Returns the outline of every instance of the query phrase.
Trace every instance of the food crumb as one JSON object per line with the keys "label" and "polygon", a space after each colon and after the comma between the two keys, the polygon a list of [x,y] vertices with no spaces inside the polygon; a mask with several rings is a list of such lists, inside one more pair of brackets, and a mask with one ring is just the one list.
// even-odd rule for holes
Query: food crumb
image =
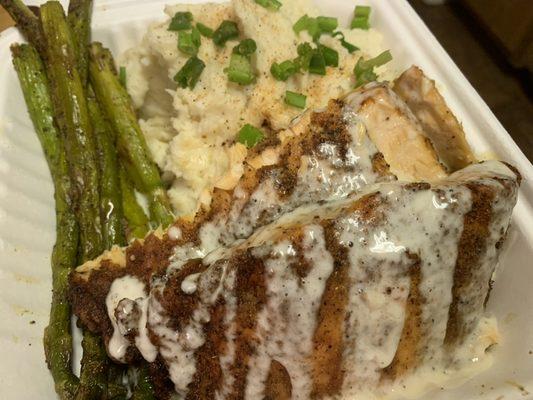
{"label": "food crumb", "polygon": [[32,325],[36,323],[36,321],[35,320],[31,320],[29,323]]}

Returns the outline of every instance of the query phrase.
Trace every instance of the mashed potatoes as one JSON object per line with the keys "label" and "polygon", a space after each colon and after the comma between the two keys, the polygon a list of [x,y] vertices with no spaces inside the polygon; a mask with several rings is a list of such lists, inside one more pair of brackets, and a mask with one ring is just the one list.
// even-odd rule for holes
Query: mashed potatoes
{"label": "mashed potatoes", "polygon": [[[231,189],[243,172],[243,161],[247,153],[245,146],[235,142],[236,133],[247,123],[260,127],[265,123],[276,131],[286,128],[301,111],[284,103],[286,89],[307,95],[307,108],[319,108],[324,107],[329,99],[339,97],[354,87],[353,68],[359,56],[372,57],[384,50],[381,35],[373,29],[367,31],[342,29],[347,41],[362,49],[350,55],[341,45],[339,40],[327,35],[321,37],[321,43],[339,51],[339,68],[328,67],[326,77],[306,73],[298,74],[283,82],[275,80],[270,73],[272,63],[296,58],[298,43],[312,41],[306,32],[296,35],[292,29],[293,24],[303,15],[316,16],[321,15],[310,0],[285,0],[279,12],[270,11],[249,0],[234,0],[229,3],[168,6],[165,11],[169,19],[153,25],[147,31],[141,44],[125,53],[119,63],[127,68],[128,89],[139,112],[141,125],[151,151],[165,178],[171,182],[170,197],[177,215],[193,214],[201,203],[208,204],[214,187]],[[240,38],[253,38],[257,44],[257,50],[251,60],[258,76],[255,84],[242,86],[228,81],[223,69],[228,66],[232,50],[239,40],[228,41],[223,49],[215,46],[212,40],[203,37],[198,56],[207,65],[193,90],[178,88],[172,79],[189,58],[177,49],[177,32],[168,31],[169,20],[178,11],[191,11],[195,21],[216,29],[224,19],[235,21],[239,25]],[[387,71],[382,67],[376,71],[384,79]]]}

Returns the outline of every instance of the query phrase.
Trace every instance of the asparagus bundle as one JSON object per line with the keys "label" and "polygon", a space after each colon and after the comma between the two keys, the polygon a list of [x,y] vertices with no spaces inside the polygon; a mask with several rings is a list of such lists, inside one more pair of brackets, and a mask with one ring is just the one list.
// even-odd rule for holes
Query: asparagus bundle
{"label": "asparagus bundle", "polygon": [[[67,300],[68,274],[77,263],[93,258],[105,248],[125,244],[127,235],[128,239],[144,237],[148,230],[148,219],[137,201],[132,181],[138,182],[137,188],[148,195],[152,226],[167,225],[173,221],[168,200],[157,168],[151,159],[127,93],[118,80],[110,52],[97,43],[91,46],[91,84],[88,80],[89,57],[87,51],[90,35],[91,0],[74,0],[70,3],[68,21],[60,4],[52,0],[42,6],[38,17],[20,1],[0,0],[16,21],[18,26],[35,48],[29,45],[15,45],[12,49],[14,61],[31,117],[46,156],[55,186],[57,229],[57,239],[52,258],[53,290],[50,324],[46,329],[44,341],[46,358],[54,379],[57,392],[62,399],[126,399],[127,392],[122,383],[124,370],[108,359],[100,339],[86,332],[82,343],[83,351],[81,374],[79,380],[71,371],[72,341],[70,330],[70,308]],[[133,399],[155,399],[146,366],[142,366],[137,374],[138,382],[133,393]],[[115,145],[120,150],[120,165]]]}

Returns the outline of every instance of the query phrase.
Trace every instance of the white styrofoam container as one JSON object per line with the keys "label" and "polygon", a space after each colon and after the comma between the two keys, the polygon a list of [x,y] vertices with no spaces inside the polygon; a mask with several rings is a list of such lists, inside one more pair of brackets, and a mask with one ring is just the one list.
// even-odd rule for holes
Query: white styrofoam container
{"label": "white styrofoam container", "polygon": [[[42,342],[43,329],[47,325],[51,293],[50,253],[55,239],[53,188],[45,160],[29,119],[18,82],[10,60],[9,44],[23,39],[13,27],[0,34],[0,339],[0,399],[55,399],[52,380],[45,366]],[[499,319],[503,341],[495,350],[496,364],[489,370],[456,389],[449,391],[438,391],[425,397],[435,400],[452,399],[520,400],[533,399],[533,373],[533,167],[489,109],[405,0],[359,1],[373,6],[372,24],[384,34],[387,45],[393,51],[395,68],[402,69],[416,63],[431,77],[436,79],[450,107],[462,122],[470,142],[477,154],[495,153],[500,159],[510,162],[520,170],[524,178],[507,245],[501,258],[499,274],[488,307]],[[174,0],[96,0],[93,28],[94,39],[101,41],[116,54],[138,43],[149,22],[163,18],[163,5]],[[347,24],[354,6],[353,2],[342,0],[315,0],[323,10],[323,14],[338,16],[342,24]]]}

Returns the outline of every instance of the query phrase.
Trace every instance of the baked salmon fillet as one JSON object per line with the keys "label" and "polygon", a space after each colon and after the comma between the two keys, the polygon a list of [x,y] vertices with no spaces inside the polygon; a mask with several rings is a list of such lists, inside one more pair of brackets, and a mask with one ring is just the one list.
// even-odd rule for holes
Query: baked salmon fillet
{"label": "baked salmon fillet", "polygon": [[145,240],[135,242],[124,251],[116,248],[96,260],[78,267],[70,278],[70,300],[82,325],[103,337],[111,357],[120,362],[133,363],[143,358],[151,363],[152,374],[159,398],[167,398],[174,391],[186,399],[323,399],[355,396],[366,393],[382,394],[425,371],[458,371],[475,358],[482,359],[486,349],[498,339],[484,315],[484,306],[489,295],[492,276],[516,200],[520,177],[512,167],[500,162],[492,161],[469,166],[436,183],[409,183],[387,180],[369,185],[343,198],[303,205],[255,229],[251,236],[195,258],[183,248],[199,247],[200,238],[180,226],[150,234]]}

